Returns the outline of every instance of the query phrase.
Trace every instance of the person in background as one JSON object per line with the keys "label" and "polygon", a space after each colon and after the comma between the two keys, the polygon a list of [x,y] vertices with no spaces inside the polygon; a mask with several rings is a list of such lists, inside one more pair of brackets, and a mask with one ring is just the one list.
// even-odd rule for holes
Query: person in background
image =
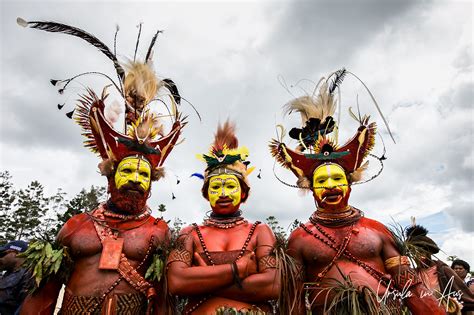
{"label": "person in background", "polygon": [[[407,248],[414,253],[413,257],[416,264],[416,270],[420,278],[426,286],[442,304],[448,315],[455,315],[459,314],[466,315],[474,315],[474,296],[463,281],[465,275],[461,276],[451,268],[435,256],[440,250],[436,243],[428,236],[428,230],[420,225],[414,224],[405,230]],[[452,266],[456,266],[455,261]]]}
{"label": "person in background", "polygon": [[465,261],[460,259],[456,259],[451,263],[451,268],[458,274],[460,278],[464,280],[464,281],[471,291],[472,292],[474,293],[474,279],[471,277],[470,272],[470,265]]}
{"label": "person in background", "polygon": [[8,243],[0,248],[0,271],[4,272],[0,279],[0,314],[19,314],[19,309],[23,301],[26,296],[31,285],[31,276],[22,265],[24,258],[18,257],[18,254],[23,252],[27,249],[28,245],[26,242],[20,240],[16,240]]}

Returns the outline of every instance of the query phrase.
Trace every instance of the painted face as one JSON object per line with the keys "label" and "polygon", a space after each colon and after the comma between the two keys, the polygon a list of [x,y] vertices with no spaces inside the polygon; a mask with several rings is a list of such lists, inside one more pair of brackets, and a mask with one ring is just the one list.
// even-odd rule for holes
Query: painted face
{"label": "painted face", "polygon": [[150,187],[151,177],[151,168],[150,164],[146,160],[136,157],[127,157],[120,162],[117,168],[114,179],[116,188],[120,190],[124,185],[131,184],[138,185],[139,189],[140,189],[144,192],[148,191]]}
{"label": "painted face", "polygon": [[345,172],[338,164],[325,164],[318,167],[313,174],[313,195],[319,207],[328,210],[342,210],[347,208],[348,204],[348,200],[350,193],[350,189]]}
{"label": "painted face", "polygon": [[221,214],[231,214],[238,210],[241,202],[242,196],[242,192],[239,180],[235,175],[221,174],[223,175],[212,176],[209,182],[208,193],[209,202],[214,212]]}

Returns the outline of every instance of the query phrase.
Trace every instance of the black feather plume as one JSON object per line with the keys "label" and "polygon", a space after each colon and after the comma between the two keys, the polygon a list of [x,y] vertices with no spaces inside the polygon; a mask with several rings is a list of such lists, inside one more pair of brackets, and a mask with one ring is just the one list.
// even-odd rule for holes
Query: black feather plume
{"label": "black feather plume", "polygon": [[329,89],[329,93],[332,95],[335,90],[342,82],[347,72],[345,68],[342,68],[334,73],[334,77],[330,85]]}
{"label": "black feather plume", "polygon": [[33,21],[26,22],[25,21],[28,27],[50,32],[54,32],[66,34],[78,37],[86,41],[97,48],[111,60],[113,61],[117,74],[121,81],[123,81],[125,76],[125,72],[119,63],[116,57],[110,50],[106,45],[93,35],[88,33],[81,29],[71,26],[55,22]]}
{"label": "black feather plume", "polygon": [[177,104],[179,105],[181,101],[181,98],[177,87],[175,83],[170,79],[163,79],[163,80],[166,84],[166,86],[171,93]]}
{"label": "black feather plume", "polygon": [[58,104],[57,106],[60,111],[65,105],[65,103],[61,104]]}
{"label": "black feather plume", "polygon": [[428,230],[424,227],[420,225],[413,225],[415,226],[411,226],[406,229],[405,233],[408,239],[409,238],[417,237],[421,236],[425,236],[428,234]]}
{"label": "black feather plume", "polygon": [[158,34],[163,32],[162,30],[158,30],[153,37],[151,41],[146,55],[145,62],[146,63],[148,63],[151,57],[153,50],[153,48],[155,44]]}
{"label": "black feather plume", "polygon": [[133,60],[135,63],[136,57],[137,52],[140,39],[141,36],[142,26],[143,23],[139,23],[138,27],[139,29],[138,35],[137,38],[135,50],[134,54],[134,58]]}

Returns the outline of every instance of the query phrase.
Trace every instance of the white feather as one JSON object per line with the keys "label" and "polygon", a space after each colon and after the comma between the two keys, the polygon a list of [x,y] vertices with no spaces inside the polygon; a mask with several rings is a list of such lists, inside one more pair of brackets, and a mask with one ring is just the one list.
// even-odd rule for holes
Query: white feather
{"label": "white feather", "polygon": [[118,101],[114,100],[110,105],[105,108],[105,112],[104,110],[106,120],[111,124],[113,124],[116,122],[117,122],[119,116],[123,111],[123,107]]}

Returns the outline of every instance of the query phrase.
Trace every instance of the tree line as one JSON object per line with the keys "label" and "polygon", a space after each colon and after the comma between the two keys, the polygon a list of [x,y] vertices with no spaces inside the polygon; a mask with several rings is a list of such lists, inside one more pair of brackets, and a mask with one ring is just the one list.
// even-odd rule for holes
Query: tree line
{"label": "tree line", "polygon": [[68,198],[67,194],[59,188],[55,194],[51,196],[47,196],[44,191],[44,186],[37,181],[33,181],[24,189],[19,189],[15,188],[12,182],[12,177],[8,171],[2,171],[0,174],[0,246],[9,241],[19,239],[27,241],[40,240],[53,242],[57,233],[62,226],[68,219],[77,214],[94,209],[99,203],[105,200],[106,194],[106,188],[93,186],[88,189],[82,189],[78,194],[71,198]]}
{"label": "tree line", "polygon": [[[19,239],[30,242],[38,240],[50,242],[54,241],[57,234],[66,221],[76,214],[93,210],[102,202],[106,201],[106,187],[92,186],[88,189],[83,189],[71,199],[67,195],[60,187],[52,197],[45,194],[43,185],[37,181],[33,181],[24,189],[16,189],[12,182],[12,177],[8,171],[0,171],[0,246],[10,241]],[[270,216],[265,220],[277,237],[282,240],[286,238],[288,230],[280,226],[278,221],[274,216]],[[172,232],[177,235],[181,228],[187,223],[176,217],[174,221],[170,226]],[[165,204],[160,204],[157,210],[161,213],[166,212]],[[289,229],[290,231],[297,227],[299,223],[296,219]]]}

